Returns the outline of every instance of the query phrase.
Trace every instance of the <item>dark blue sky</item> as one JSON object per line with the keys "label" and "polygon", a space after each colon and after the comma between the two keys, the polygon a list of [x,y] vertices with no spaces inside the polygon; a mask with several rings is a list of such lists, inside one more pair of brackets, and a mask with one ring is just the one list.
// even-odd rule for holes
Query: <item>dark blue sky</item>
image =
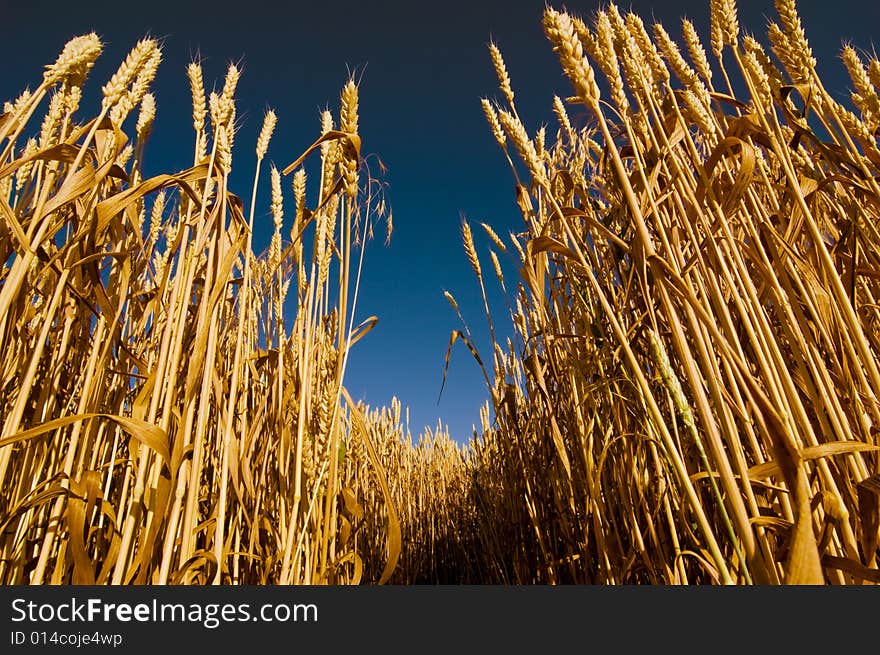
{"label": "dark blue sky", "polygon": [[[147,34],[164,38],[164,59],[154,86],[159,111],[147,155],[148,173],[188,167],[192,151],[191,109],[185,65],[200,52],[207,86],[220,86],[228,61],[241,62],[244,71],[236,96],[241,129],[236,138],[233,190],[248,199],[254,164],[253,148],[265,108],[274,107],[280,119],[268,156],[282,169],[318,135],[318,114],[328,103],[333,109],[349,70],[361,71],[360,122],[364,153],[378,155],[386,166],[387,198],[393,208],[395,231],[388,247],[380,236],[368,247],[357,318],[379,315],[379,324],[352,352],[346,383],[353,396],[379,407],[396,395],[410,408],[413,433],[442,417],[456,440],[466,440],[487,394],[481,374],[465,348],[454,350],[444,396],[437,405],[446,344],[459,322],[441,294],[446,288],[456,296],[486,359],[491,357],[479,289],[460,244],[460,216],[489,223],[500,235],[522,227],[514,200],[512,177],[483,119],[479,99],[499,96],[486,45],[491,37],[499,44],[508,65],[521,115],[530,131],[552,121],[551,96],[571,93],[540,28],[544,1],[349,2],[174,2],[0,1],[0,100],[15,98],[24,86],[38,84],[44,64],[52,62],[68,38],[95,29],[105,42],[105,50],[89,80],[87,96],[99,98],[100,88],[137,39]],[[842,40],[871,51],[874,32],[880,25],[880,4],[845,0],[797,3],[828,89],[843,99],[849,87],[838,54]],[[678,38],[680,17],[689,16],[708,44],[708,0],[625,3],[650,23],[653,16]],[[740,2],[740,23],[765,43],[766,16],[776,16],[771,0]],[[271,220],[266,199],[257,208],[256,248],[268,244]],[[500,333],[506,334],[505,306],[488,275]],[[572,12],[589,17],[599,4],[586,0],[565,3]],[[481,229],[474,232],[486,270],[491,270]]]}

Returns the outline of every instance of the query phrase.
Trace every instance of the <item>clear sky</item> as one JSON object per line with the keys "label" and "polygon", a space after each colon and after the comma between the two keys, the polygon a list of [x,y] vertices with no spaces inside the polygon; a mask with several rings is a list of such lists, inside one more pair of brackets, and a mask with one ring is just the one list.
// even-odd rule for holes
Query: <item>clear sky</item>
{"label": "clear sky", "polygon": [[[479,370],[464,348],[454,350],[446,390],[437,404],[447,342],[459,322],[442,295],[445,288],[455,295],[487,360],[491,353],[477,284],[461,247],[460,219],[487,223],[502,235],[523,225],[514,201],[512,176],[484,121],[479,99],[499,95],[486,45],[493,38],[504,54],[516,94],[519,112],[531,132],[546,122],[555,134],[550,102],[554,93],[564,97],[571,93],[541,29],[542,0],[450,0],[434,3],[412,1],[190,2],[9,1],[0,0],[0,100],[15,98],[23,87],[39,83],[44,65],[52,61],[69,38],[95,29],[105,43],[105,50],[90,77],[87,93],[98,98],[101,87],[137,39],[147,34],[164,39],[164,58],[154,88],[159,110],[147,154],[147,172],[167,172],[190,165],[192,148],[191,108],[185,65],[199,53],[204,61],[206,85],[220,85],[228,62],[241,62],[244,72],[236,94],[240,129],[235,142],[233,190],[248,200],[253,172],[253,148],[266,108],[275,108],[280,120],[268,155],[281,169],[297,157],[318,134],[318,112],[329,104],[335,111],[339,92],[351,69],[360,75],[360,124],[364,154],[378,155],[389,170],[383,178],[394,217],[394,233],[389,247],[380,236],[368,247],[357,317],[379,316],[379,324],[352,352],[346,383],[353,396],[379,407],[396,395],[410,409],[413,435],[442,418],[457,441],[467,440],[488,393]],[[842,100],[850,87],[838,56],[842,40],[872,51],[872,37],[880,26],[880,3],[849,0],[802,2],[798,6],[827,87]],[[708,0],[635,1],[620,6],[637,11],[647,23],[659,18],[671,34],[680,37],[679,17],[689,16],[708,45]],[[765,43],[766,16],[776,17],[771,0],[739,1],[740,23]],[[266,198],[257,208],[256,249],[267,246],[272,223]],[[505,305],[488,278],[501,334],[506,333]],[[564,5],[574,13],[590,17],[598,2],[575,0]],[[481,256],[486,254],[487,240],[479,229],[474,233]],[[517,275],[508,261],[507,276]]]}

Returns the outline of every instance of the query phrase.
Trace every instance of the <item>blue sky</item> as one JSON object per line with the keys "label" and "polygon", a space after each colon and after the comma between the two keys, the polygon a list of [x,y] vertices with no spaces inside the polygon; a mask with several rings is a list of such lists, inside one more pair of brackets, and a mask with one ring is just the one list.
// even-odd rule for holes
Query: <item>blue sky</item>
{"label": "blue sky", "polygon": [[[531,132],[546,122],[554,133],[551,98],[571,92],[541,31],[542,1],[350,2],[151,2],[0,2],[0,100],[14,98],[24,86],[39,83],[43,66],[52,61],[68,38],[95,29],[105,42],[105,51],[89,79],[92,99],[137,39],[147,34],[164,39],[164,57],[155,86],[158,114],[146,156],[148,173],[184,168],[191,162],[192,134],[186,64],[200,53],[207,83],[220,85],[228,62],[239,62],[245,69],[236,95],[240,128],[236,141],[232,189],[248,200],[254,164],[253,149],[265,109],[274,107],[280,120],[268,155],[280,169],[295,159],[318,134],[318,112],[329,104],[335,110],[339,92],[351,69],[360,75],[360,124],[364,154],[378,156],[385,165],[386,198],[393,209],[394,234],[388,247],[380,236],[368,246],[357,317],[379,316],[379,325],[352,352],[346,383],[352,395],[376,406],[388,404],[394,394],[409,408],[413,435],[441,418],[459,442],[468,439],[487,395],[482,375],[464,347],[453,351],[446,390],[437,404],[447,343],[459,321],[443,297],[444,289],[455,295],[485,357],[491,354],[478,286],[461,247],[460,218],[490,224],[500,235],[522,227],[514,200],[512,176],[484,121],[479,98],[499,96],[486,45],[493,38],[504,54],[516,94],[519,111]],[[838,53],[843,40],[870,51],[872,33],[880,24],[880,6],[854,0],[797,3],[828,89],[844,100],[849,87]],[[708,1],[624,2],[646,20],[660,19],[671,34],[680,35],[679,17],[688,16],[708,43]],[[776,16],[771,0],[740,2],[740,23],[764,42],[766,16]],[[267,245],[272,224],[266,198],[257,207],[256,249]],[[490,281],[489,290],[500,334],[506,334],[505,304]],[[571,12],[589,17],[598,3],[582,0],[565,4]],[[486,256],[487,240],[479,229],[474,232],[481,256]],[[506,273],[511,280],[516,269],[508,262]]]}

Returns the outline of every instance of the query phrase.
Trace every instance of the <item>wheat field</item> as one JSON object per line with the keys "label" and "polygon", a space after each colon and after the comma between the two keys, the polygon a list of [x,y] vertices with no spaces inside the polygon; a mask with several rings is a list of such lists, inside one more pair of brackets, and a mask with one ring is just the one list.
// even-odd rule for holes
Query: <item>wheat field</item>
{"label": "wheat field", "polygon": [[[71,39],[36,87],[5,104],[0,119],[0,580],[4,584],[867,584],[880,582],[880,303],[880,147],[880,61],[846,46],[840,54],[853,92],[845,104],[825,90],[793,0],[777,0],[765,44],[740,30],[735,0],[712,0],[708,44],[692,24],[652,25],[612,4],[586,18],[546,8],[542,27],[570,84],[571,96],[550,98],[558,124],[529,134],[515,104],[514,79],[494,43],[487,54],[499,80],[498,100],[482,99],[484,118],[515,181],[522,229],[500,236],[490,224],[461,223],[463,250],[482,295],[485,316],[464,316],[452,294],[449,350],[465,346],[486,378],[486,403],[478,433],[462,445],[442,425],[412,437],[399,402],[377,409],[353,401],[344,383],[350,349],[368,348],[375,317],[355,325],[364,246],[378,228],[391,233],[390,211],[362,163],[357,83],[344,83],[336,111],[320,113],[314,142],[289,167],[263,169],[278,117],[268,110],[253,153],[254,181],[249,191],[230,189],[239,69],[231,64],[219,91],[208,93],[199,61],[187,67],[194,132],[191,167],[145,178],[143,160],[159,102],[150,90],[163,54],[157,40],[141,40],[102,89],[99,112],[85,120],[79,107],[103,44],[95,33]],[[274,232],[268,249],[256,253],[252,239],[259,188],[269,181]],[[485,319],[492,342],[481,350],[468,325]],[[506,315],[489,310],[496,293],[506,299]],[[505,277],[503,262],[515,264],[518,278]]]}

